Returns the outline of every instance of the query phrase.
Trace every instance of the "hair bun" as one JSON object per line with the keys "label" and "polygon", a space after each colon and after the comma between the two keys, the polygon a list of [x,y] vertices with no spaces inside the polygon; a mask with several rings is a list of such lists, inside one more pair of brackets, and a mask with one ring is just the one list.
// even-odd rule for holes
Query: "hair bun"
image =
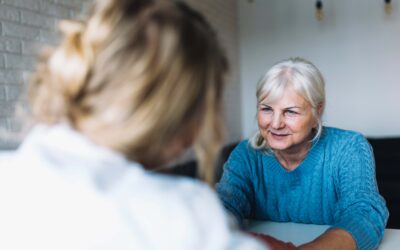
{"label": "hair bun", "polygon": [[84,29],[84,25],[82,22],[69,20],[62,20],[61,22],[60,20],[59,27],[60,31],[66,36],[73,36],[82,33]]}
{"label": "hair bun", "polygon": [[57,89],[61,89],[62,95],[69,99],[74,99],[80,92],[84,85],[84,83],[92,63],[92,52],[89,44],[85,43],[83,38],[83,34],[85,30],[85,25],[83,22],[75,21],[68,21],[61,21],[59,27],[65,38],[62,44],[57,48],[56,48],[49,61],[49,68],[55,78],[53,84],[59,85]]}

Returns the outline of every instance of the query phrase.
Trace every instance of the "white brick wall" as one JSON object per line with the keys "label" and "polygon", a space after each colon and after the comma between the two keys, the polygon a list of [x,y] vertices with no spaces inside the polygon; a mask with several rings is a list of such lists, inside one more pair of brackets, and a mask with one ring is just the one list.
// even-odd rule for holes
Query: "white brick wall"
{"label": "white brick wall", "polygon": [[24,80],[33,67],[37,53],[37,48],[47,44],[54,44],[57,40],[57,35],[55,28],[58,20],[70,18],[80,13],[89,0],[0,0],[0,149],[11,148],[15,147],[18,142],[9,137],[12,131],[18,131],[19,125],[14,116],[15,107],[19,100],[19,96],[24,87]]}
{"label": "white brick wall", "polygon": [[[17,130],[18,124],[13,117],[13,108],[18,100],[18,96],[23,88],[23,75],[30,71],[35,61],[36,50],[40,45],[56,43],[57,39],[55,27],[58,20],[75,16],[79,13],[90,0],[0,0],[0,149],[15,147],[15,142],[3,138],[4,132]],[[238,41],[236,0],[186,0],[189,4],[203,13],[216,30],[230,60],[231,76],[225,96],[225,119],[228,130],[228,136],[227,141],[235,141],[241,139],[241,109],[238,62]]]}

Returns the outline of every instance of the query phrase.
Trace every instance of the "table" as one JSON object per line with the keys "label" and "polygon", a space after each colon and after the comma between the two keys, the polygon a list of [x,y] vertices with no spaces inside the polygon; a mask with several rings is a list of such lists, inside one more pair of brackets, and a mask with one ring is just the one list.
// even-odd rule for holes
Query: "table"
{"label": "table", "polygon": [[[285,241],[289,241],[296,245],[300,245],[307,242],[311,241],[320,235],[330,227],[326,225],[322,225],[302,224],[289,222],[287,223],[272,222],[266,221],[250,221],[247,230],[249,231],[266,234],[270,235],[278,239]],[[385,229],[384,239],[382,241],[378,249],[379,250],[391,250],[400,249],[400,229]]]}

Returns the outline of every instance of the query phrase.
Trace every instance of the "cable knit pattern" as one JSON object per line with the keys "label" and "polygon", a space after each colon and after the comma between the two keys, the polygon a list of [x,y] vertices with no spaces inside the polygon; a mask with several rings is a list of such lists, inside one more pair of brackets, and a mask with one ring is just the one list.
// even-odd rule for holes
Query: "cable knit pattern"
{"label": "cable knit pattern", "polygon": [[252,149],[247,140],[240,143],[233,152],[224,167],[224,173],[221,180],[217,185],[217,191],[226,208],[241,222],[246,219],[268,220],[282,222],[291,222],[318,224],[325,224],[348,231],[356,241],[359,250],[376,249],[383,236],[384,230],[388,217],[388,212],[384,200],[379,194],[375,176],[375,166],[372,149],[367,140],[359,133],[334,128],[324,127],[323,133],[320,139],[313,144],[305,160],[294,171],[288,171],[283,168],[274,155],[268,155],[264,152]]}

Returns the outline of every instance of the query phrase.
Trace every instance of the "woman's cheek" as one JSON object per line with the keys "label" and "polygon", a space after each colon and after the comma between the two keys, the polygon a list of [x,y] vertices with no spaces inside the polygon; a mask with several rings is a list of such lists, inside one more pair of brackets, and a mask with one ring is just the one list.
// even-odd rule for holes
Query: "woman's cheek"
{"label": "woman's cheek", "polygon": [[258,121],[258,125],[263,128],[267,127],[270,122],[271,118],[270,120],[270,115],[266,114],[259,113],[257,117]]}

